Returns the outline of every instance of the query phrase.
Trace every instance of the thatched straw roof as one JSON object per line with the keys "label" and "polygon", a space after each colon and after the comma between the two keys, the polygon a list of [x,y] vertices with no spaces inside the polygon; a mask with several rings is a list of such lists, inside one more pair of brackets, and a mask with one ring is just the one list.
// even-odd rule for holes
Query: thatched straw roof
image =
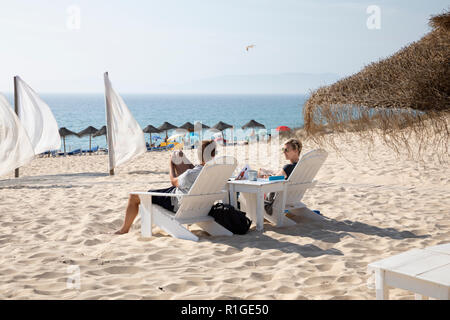
{"label": "thatched straw roof", "polygon": [[90,136],[94,134],[99,130],[92,126],[90,126],[81,131],[76,134],[81,137],[87,135],[89,135]]}
{"label": "thatched straw roof", "polygon": [[107,134],[107,129],[105,125],[101,127],[98,131],[94,133],[92,137],[95,137],[105,135]]}
{"label": "thatched straw roof", "polygon": [[72,135],[78,136],[78,134],[70,130],[65,127],[63,127],[59,129],[59,133],[61,137],[64,137]]}
{"label": "thatched straw roof", "polygon": [[145,133],[158,133],[162,131],[160,130],[149,124],[149,125],[144,128],[143,131]]}
{"label": "thatched straw roof", "polygon": [[428,147],[432,147],[441,155],[448,154],[448,139],[450,134],[448,122],[450,114],[450,12],[432,17],[429,24],[433,29],[421,39],[405,47],[386,59],[370,64],[360,71],[329,86],[322,87],[313,92],[303,108],[306,134],[320,143],[332,142],[330,135],[323,135],[324,131],[332,131],[338,134],[347,131],[354,131],[369,143],[377,135],[383,138],[383,141],[396,150],[405,149],[411,154],[418,151],[412,151],[409,142],[413,134],[417,139],[419,153]]}
{"label": "thatched straw roof", "polygon": [[202,127],[202,129],[209,129],[210,127],[209,126],[202,123],[198,121],[197,121],[194,123],[194,127],[200,123]]}
{"label": "thatched straw roof", "polygon": [[157,128],[158,130],[163,131],[175,129],[177,128],[176,126],[168,122],[164,122],[162,125]]}
{"label": "thatched straw roof", "polygon": [[252,119],[253,120],[251,120],[242,126],[242,129],[253,128],[265,128],[265,126],[263,124],[259,123],[256,121]]}
{"label": "thatched straw roof", "polygon": [[194,125],[192,123],[188,122],[185,123],[178,128],[189,130],[187,131],[194,131]]}
{"label": "thatched straw roof", "polygon": [[232,128],[232,125],[230,125],[221,121],[219,121],[219,122],[215,124],[212,128],[221,131],[225,130],[229,128]]}

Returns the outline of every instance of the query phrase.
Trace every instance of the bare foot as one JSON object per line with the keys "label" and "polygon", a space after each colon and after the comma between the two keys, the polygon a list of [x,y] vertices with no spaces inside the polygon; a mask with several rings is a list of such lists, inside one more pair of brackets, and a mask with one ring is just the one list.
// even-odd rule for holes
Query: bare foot
{"label": "bare foot", "polygon": [[129,231],[124,231],[121,229],[117,231],[113,234],[122,235],[120,234],[125,234]]}

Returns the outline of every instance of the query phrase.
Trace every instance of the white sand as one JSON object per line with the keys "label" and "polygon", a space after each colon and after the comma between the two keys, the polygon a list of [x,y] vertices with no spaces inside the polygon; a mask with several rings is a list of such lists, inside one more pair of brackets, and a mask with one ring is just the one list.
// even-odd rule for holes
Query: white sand
{"label": "white sand", "polygon": [[[288,228],[275,228],[266,221],[264,233],[255,232],[254,227],[244,236],[212,237],[195,226],[190,227],[200,238],[199,242],[174,239],[155,227],[153,239],[140,238],[140,222],[138,218],[129,234],[120,236],[111,234],[121,226],[129,192],[168,187],[168,152],[148,152],[118,169],[113,177],[107,176],[107,155],[37,158],[21,169],[21,178],[15,180],[12,174],[0,178],[0,299],[279,299],[375,299],[375,290],[368,285],[373,280],[367,272],[367,264],[407,250],[450,242],[450,168],[427,156],[425,165],[395,157],[391,150],[377,144],[375,150],[375,160],[370,160],[357,143],[344,144],[344,155],[352,160],[352,165],[332,151],[317,177],[319,184],[307,192],[303,200],[310,208],[319,210],[330,220],[316,221],[305,218],[294,218],[299,224]],[[80,271],[80,289],[67,286],[68,277],[76,275],[70,265],[78,266]],[[395,289],[390,293],[393,299],[414,299],[412,292]],[[268,167],[267,162],[250,160],[250,165]],[[305,144],[303,154],[313,147]],[[277,169],[277,163],[268,164],[270,168]]]}

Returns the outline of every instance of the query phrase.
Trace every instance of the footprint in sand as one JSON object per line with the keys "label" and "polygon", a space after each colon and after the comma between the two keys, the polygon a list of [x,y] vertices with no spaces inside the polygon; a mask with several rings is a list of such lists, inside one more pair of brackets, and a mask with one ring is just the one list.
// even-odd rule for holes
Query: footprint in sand
{"label": "footprint in sand", "polygon": [[337,279],[337,282],[342,283],[349,283],[354,285],[363,283],[364,282],[363,279],[360,278],[356,276],[342,276]]}
{"label": "footprint in sand", "polygon": [[304,281],[304,284],[309,285],[327,285],[332,283],[335,279],[335,277],[331,276],[320,276],[318,277],[313,277],[309,278]]}

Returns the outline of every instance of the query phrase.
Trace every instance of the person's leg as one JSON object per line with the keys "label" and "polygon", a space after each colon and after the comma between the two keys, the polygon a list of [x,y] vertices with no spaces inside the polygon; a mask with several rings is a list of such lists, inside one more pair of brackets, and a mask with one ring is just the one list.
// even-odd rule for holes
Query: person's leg
{"label": "person's leg", "polygon": [[[123,225],[120,230],[116,231],[115,234],[123,234],[128,232],[137,215],[139,211],[140,199],[138,195],[130,195],[127,206],[126,213]],[[174,208],[171,202],[171,197],[157,196],[152,196],[152,203],[157,204],[168,210],[173,212]],[[148,190],[148,192],[170,193],[176,188],[172,186],[172,187],[161,189],[152,190]]]}
{"label": "person's leg", "polygon": [[[171,202],[172,197],[158,196],[153,196],[152,199],[152,203],[160,206],[170,211],[174,212],[174,208]],[[175,188],[176,187],[172,186],[171,187],[163,189],[151,190],[148,191],[150,192],[171,193]]]}
{"label": "person's leg", "polygon": [[123,225],[120,230],[116,231],[115,234],[123,234],[128,232],[132,224],[138,213],[140,201],[140,199],[138,195],[130,195],[127,206],[125,218],[123,224]]}

